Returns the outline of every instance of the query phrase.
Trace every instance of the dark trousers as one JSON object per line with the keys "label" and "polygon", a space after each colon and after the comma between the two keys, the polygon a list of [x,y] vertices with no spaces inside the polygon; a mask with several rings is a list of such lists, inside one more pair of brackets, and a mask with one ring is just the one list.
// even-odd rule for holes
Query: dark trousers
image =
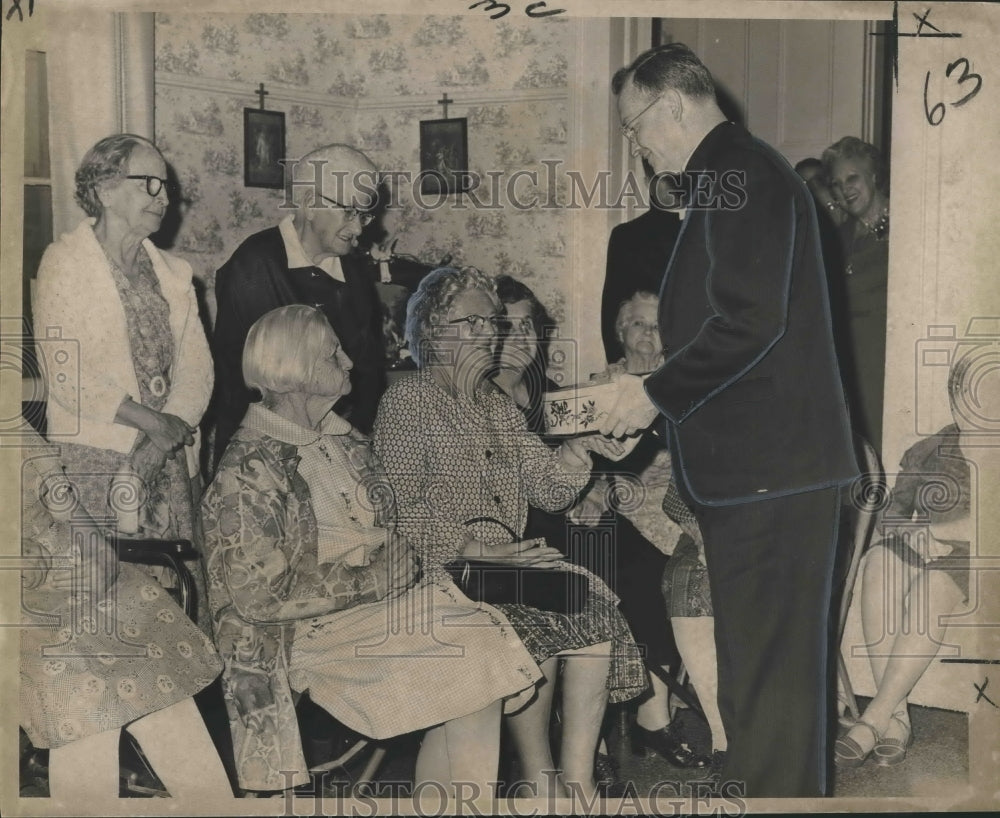
{"label": "dark trousers", "polygon": [[836,547],[840,500],[840,489],[833,488],[723,507],[693,506],[703,533],[714,614],[719,676],[719,705],[729,745],[722,781],[743,781],[749,797],[818,797],[826,794],[827,717],[830,593]]}

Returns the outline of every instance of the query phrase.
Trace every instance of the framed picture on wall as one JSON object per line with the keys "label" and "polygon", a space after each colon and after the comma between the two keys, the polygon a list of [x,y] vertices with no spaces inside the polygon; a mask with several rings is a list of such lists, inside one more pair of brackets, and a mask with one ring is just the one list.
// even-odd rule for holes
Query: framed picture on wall
{"label": "framed picture on wall", "polygon": [[421,192],[425,194],[447,194],[467,191],[469,187],[467,134],[467,118],[450,118],[420,122],[420,138]]}
{"label": "framed picture on wall", "polygon": [[285,155],[285,116],[283,112],[244,108],[244,183],[246,187],[256,187],[281,189],[284,185],[284,170],[279,162]]}

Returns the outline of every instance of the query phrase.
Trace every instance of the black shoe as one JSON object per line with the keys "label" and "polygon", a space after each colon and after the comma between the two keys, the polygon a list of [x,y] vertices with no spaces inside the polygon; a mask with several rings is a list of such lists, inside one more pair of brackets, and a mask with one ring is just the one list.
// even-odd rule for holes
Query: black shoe
{"label": "black shoe", "polygon": [[648,730],[633,723],[630,738],[633,755],[647,756],[650,751],[654,751],[674,766],[684,768],[704,768],[711,762],[708,758],[695,752],[690,746],[673,722],[665,727],[657,730]]}
{"label": "black shoe", "polygon": [[713,750],[711,756],[709,767],[709,776],[716,786],[721,782],[721,776],[727,753],[723,750]]}
{"label": "black shoe", "polygon": [[594,771],[595,781],[599,784],[604,783],[611,784],[617,781],[618,773],[616,765],[609,755],[598,753],[595,758]]}
{"label": "black shoe", "polygon": [[618,780],[618,770],[616,764],[609,755],[597,754],[595,758],[594,777],[598,792],[602,798],[619,798],[623,796],[625,788],[624,784]]}

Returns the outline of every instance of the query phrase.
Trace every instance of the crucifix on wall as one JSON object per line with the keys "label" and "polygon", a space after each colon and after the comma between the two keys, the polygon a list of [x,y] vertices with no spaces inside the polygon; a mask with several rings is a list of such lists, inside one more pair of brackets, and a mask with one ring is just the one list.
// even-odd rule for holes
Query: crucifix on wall
{"label": "crucifix on wall", "polygon": [[270,95],[261,81],[253,94],[259,97],[259,109],[244,108],[244,185],[248,187],[260,187],[278,189],[284,187],[284,170],[279,160],[285,157],[285,112],[264,110],[265,96]]}
{"label": "crucifix on wall", "polygon": [[421,192],[427,194],[446,194],[468,191],[470,186],[468,167],[467,118],[448,118],[448,107],[456,102],[445,92],[437,102],[443,109],[444,118],[420,122],[420,166]]}

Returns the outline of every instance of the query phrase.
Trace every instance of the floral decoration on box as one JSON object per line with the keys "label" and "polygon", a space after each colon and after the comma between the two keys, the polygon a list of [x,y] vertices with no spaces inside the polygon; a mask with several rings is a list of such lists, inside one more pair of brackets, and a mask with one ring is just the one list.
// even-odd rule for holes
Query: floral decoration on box
{"label": "floral decoration on box", "polygon": [[543,394],[545,433],[557,435],[574,435],[594,432],[600,423],[609,413],[616,399],[616,383],[586,384],[551,391]]}

